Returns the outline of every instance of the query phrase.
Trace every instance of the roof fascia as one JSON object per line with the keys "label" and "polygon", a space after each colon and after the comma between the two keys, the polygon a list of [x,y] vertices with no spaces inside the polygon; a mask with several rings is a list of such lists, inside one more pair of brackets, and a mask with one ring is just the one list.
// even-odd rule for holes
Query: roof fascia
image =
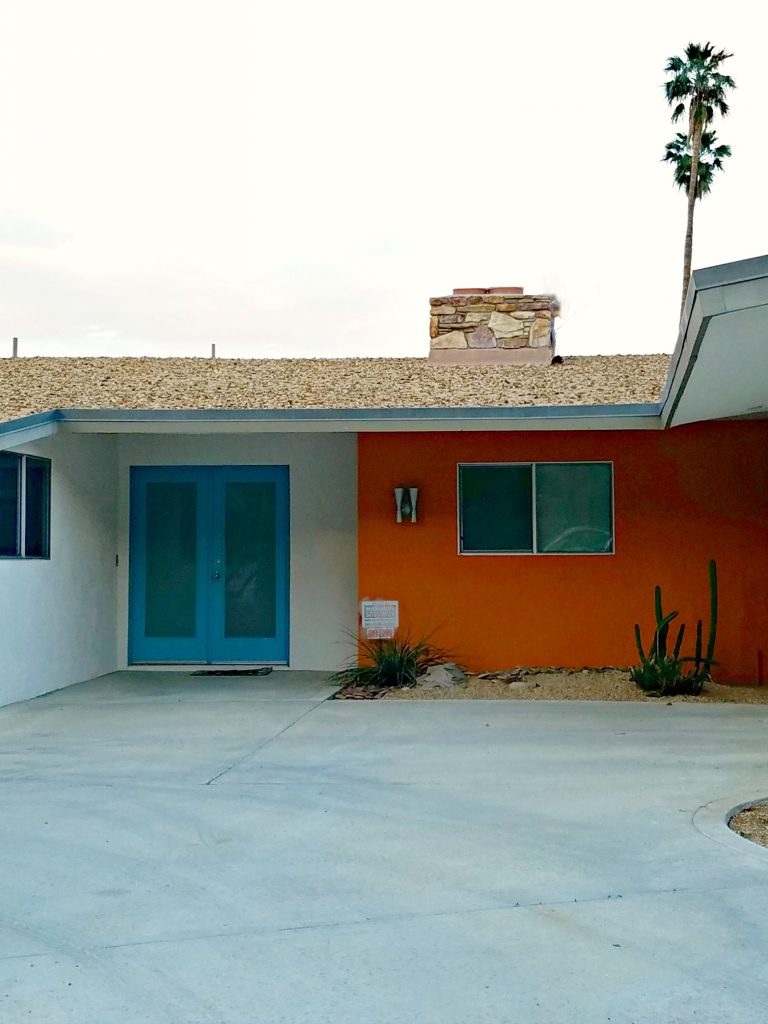
{"label": "roof fascia", "polygon": [[135,431],[171,431],[183,426],[201,433],[206,426],[233,431],[240,429],[250,430],[401,431],[492,429],[652,429],[660,427],[660,406],[656,403],[591,406],[440,408],[228,410],[84,410],[66,409],[58,411],[59,421],[65,429],[80,431],[130,432]]}
{"label": "roof fascia", "polygon": [[34,441],[55,434],[58,430],[60,419],[59,411],[53,411],[13,419],[5,422],[0,422],[0,450],[7,450],[12,447]]}

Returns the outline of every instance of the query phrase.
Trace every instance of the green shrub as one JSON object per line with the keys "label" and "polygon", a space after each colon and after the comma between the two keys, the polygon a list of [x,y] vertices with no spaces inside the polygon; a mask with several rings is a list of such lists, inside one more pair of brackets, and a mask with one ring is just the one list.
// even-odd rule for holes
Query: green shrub
{"label": "green shrub", "polygon": [[342,670],[332,676],[333,681],[340,684],[374,688],[408,687],[414,685],[418,677],[434,665],[443,664],[452,660],[448,653],[433,645],[427,636],[414,642],[409,636],[387,640],[368,640],[352,634],[356,649],[356,653]]}
{"label": "green shrub", "polygon": [[[693,656],[680,656],[685,632],[685,624],[680,626],[672,652],[667,651],[670,624],[678,615],[678,611],[663,614],[661,588],[656,585],[654,597],[654,607],[656,626],[647,654],[643,647],[639,625],[635,624],[635,639],[641,663],[630,670],[630,679],[646,693],[655,696],[686,695],[698,695],[706,682],[711,679],[717,628],[718,600],[716,563],[713,559],[709,565],[710,605],[710,620],[707,647],[704,655],[702,642],[703,628],[702,619],[697,620],[695,651]],[[693,663],[693,668],[686,671],[686,663]]]}

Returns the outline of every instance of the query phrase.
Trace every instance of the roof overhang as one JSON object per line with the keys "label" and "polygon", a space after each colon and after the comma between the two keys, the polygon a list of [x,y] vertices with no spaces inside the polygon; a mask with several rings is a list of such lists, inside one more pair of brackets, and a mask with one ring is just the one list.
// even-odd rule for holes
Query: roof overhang
{"label": "roof overhang", "polygon": [[0,423],[0,450],[4,450],[50,436],[58,431],[60,414],[56,411],[52,411],[24,417]]}
{"label": "roof overhang", "polygon": [[768,255],[695,271],[688,291],[681,329],[661,403],[661,416],[664,427],[709,420],[751,416],[768,416]]}
{"label": "roof overhang", "polygon": [[659,404],[626,405],[477,408],[352,409],[211,410],[57,410],[0,424],[0,449],[12,447],[58,432],[111,434],[140,433],[202,434],[215,433],[377,432],[568,430],[640,430],[660,428]]}

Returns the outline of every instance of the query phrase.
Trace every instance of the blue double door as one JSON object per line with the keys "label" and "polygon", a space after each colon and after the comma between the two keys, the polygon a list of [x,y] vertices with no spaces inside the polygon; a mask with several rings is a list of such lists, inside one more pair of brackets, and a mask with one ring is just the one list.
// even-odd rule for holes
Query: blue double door
{"label": "blue double door", "polygon": [[220,466],[133,467],[131,473],[129,656],[130,663],[288,663],[289,535],[289,492],[288,467]]}

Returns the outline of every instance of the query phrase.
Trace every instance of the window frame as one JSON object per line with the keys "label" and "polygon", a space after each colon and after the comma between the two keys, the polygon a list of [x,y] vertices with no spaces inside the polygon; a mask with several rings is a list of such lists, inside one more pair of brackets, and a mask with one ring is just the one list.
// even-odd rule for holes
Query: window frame
{"label": "window frame", "polygon": [[[16,544],[17,554],[0,554],[0,561],[51,561],[51,546],[52,466],[51,459],[35,455],[30,455],[4,450],[0,454],[11,457],[17,461],[17,500],[16,504],[17,514]],[[47,465],[47,492],[45,504],[42,510],[46,534],[46,554],[38,555],[30,555],[26,553],[27,511],[27,464],[29,459]]]}
{"label": "window frame", "polygon": [[[534,461],[499,462],[457,462],[457,553],[461,556],[472,557],[476,556],[485,557],[493,556],[512,557],[601,557],[614,556],[616,552],[615,493],[615,465],[613,460],[540,460]],[[557,552],[537,550],[537,492],[536,469],[537,465],[580,465],[610,465],[610,501],[611,547],[609,551],[593,552]],[[464,467],[479,468],[484,467],[493,468],[516,467],[531,467],[531,477],[532,551],[501,551],[497,550],[477,551],[467,551],[463,549],[463,528],[462,471]]]}

